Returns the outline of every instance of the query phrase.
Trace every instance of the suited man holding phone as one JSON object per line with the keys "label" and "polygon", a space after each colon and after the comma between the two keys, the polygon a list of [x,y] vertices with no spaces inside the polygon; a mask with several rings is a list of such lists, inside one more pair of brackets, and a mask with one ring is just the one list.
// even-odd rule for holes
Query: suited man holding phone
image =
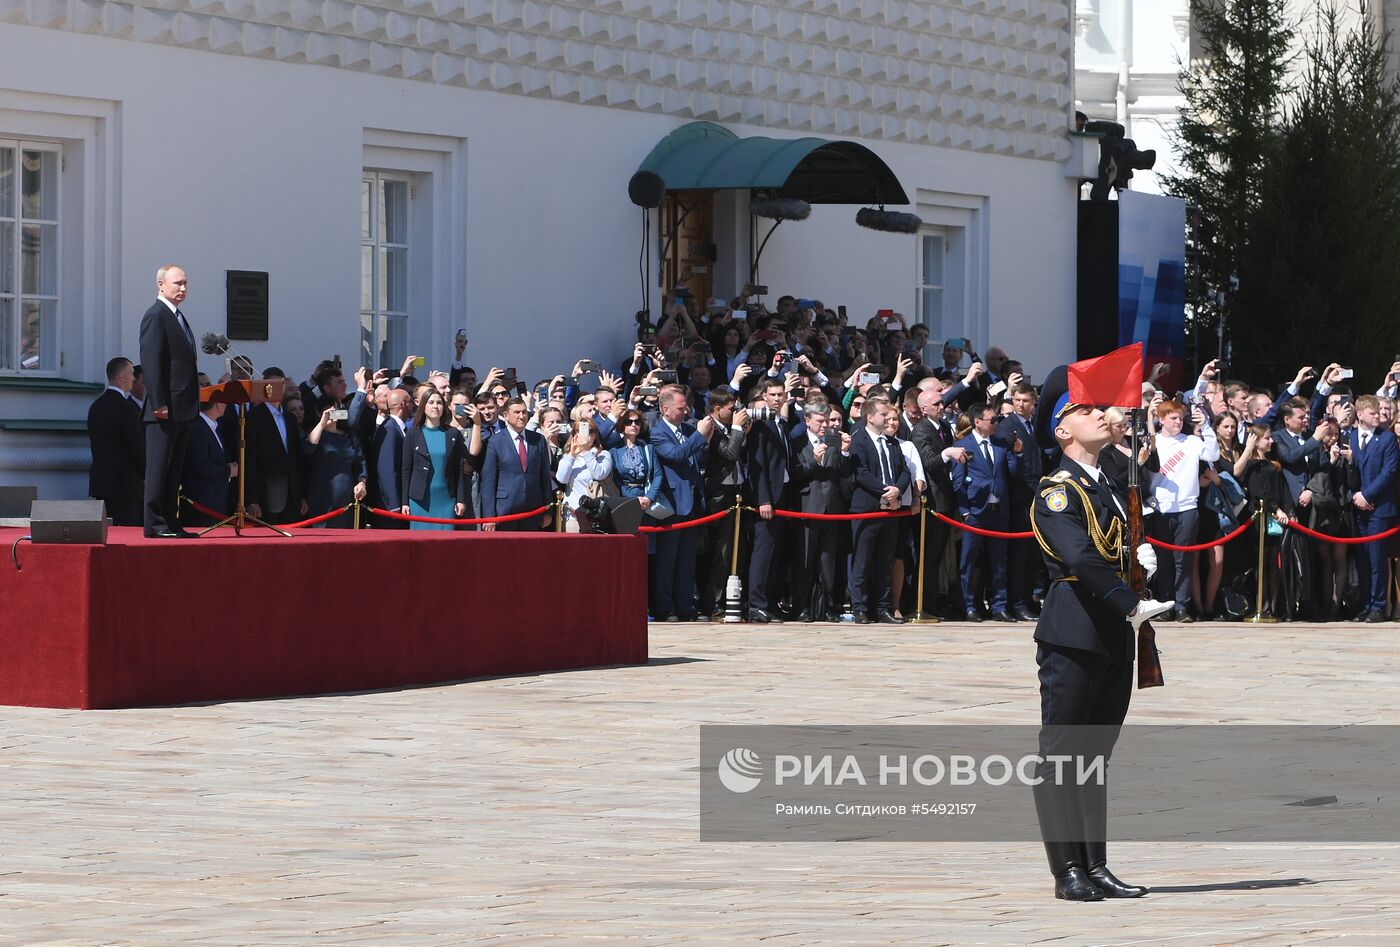
{"label": "suited man holding phone", "polygon": [[178,491],[191,425],[199,411],[199,391],[196,344],[192,329],[179,308],[187,296],[188,280],[184,269],[171,263],[159,268],[156,275],[158,298],[144,314],[140,326],[140,353],[147,393],[143,410],[146,455],[143,524],[145,536],[155,538],[191,538],[195,535],[179,526]]}
{"label": "suited man holding phone", "polygon": [[[967,452],[967,461],[953,463],[952,480],[959,511],[966,524],[1005,533],[1010,523],[1010,481],[1019,474],[1021,453],[1026,449],[1022,440],[1010,449],[993,441],[998,416],[996,409],[988,404],[977,404],[968,411],[973,424],[972,432],[956,443]],[[959,563],[967,621],[982,621],[973,584],[973,573],[982,550],[987,550],[989,600],[994,621],[1016,621],[1008,612],[1006,540],[968,533],[963,536]]]}

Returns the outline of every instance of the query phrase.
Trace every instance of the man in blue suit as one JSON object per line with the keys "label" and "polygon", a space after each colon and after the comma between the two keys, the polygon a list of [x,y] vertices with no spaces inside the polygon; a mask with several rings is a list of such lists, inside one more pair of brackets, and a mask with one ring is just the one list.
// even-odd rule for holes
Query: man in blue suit
{"label": "man in blue suit", "polygon": [[[1400,454],[1395,436],[1380,423],[1380,402],[1375,395],[1364,395],[1356,400],[1356,428],[1350,433],[1349,444],[1360,487],[1353,495],[1358,536],[1374,536],[1390,528],[1397,519],[1396,490],[1397,472],[1400,468]],[[1359,586],[1366,602],[1359,620],[1370,622],[1386,621],[1388,575],[1385,543],[1374,541],[1360,545],[1355,558]]]}
{"label": "man in blue suit", "polygon": [[[671,523],[679,523],[704,513],[705,495],[701,465],[714,430],[714,422],[708,417],[695,424],[688,421],[689,407],[684,391],[677,387],[667,387],[660,394],[658,422],[650,430],[650,442],[662,472],[661,497],[675,511]],[[696,619],[695,574],[698,535],[694,528],[656,534],[654,565],[654,603],[657,617],[667,621],[692,621]]]}
{"label": "man in blue suit", "polygon": [[[547,445],[538,433],[526,430],[528,412],[523,400],[515,397],[504,405],[506,428],[491,438],[486,448],[481,477],[481,516],[492,517],[524,512],[549,504],[553,499],[553,482]],[[552,521],[552,514],[546,513],[538,521],[534,517],[500,524],[483,524],[482,531],[538,531]]]}
{"label": "man in blue suit", "polygon": [[[997,410],[991,406],[978,403],[967,412],[973,424],[973,432],[955,443],[968,453],[967,461],[953,463],[952,475],[955,497],[964,522],[984,529],[1007,531],[1010,523],[1009,481],[1019,473],[1021,452],[1025,450],[1024,440],[1010,450],[992,440],[997,424]],[[1008,622],[1016,621],[1007,611],[1007,581],[1006,540],[965,532],[961,539],[960,568],[967,621],[981,621],[972,580],[974,568],[983,549],[987,551],[989,596],[994,620]]]}

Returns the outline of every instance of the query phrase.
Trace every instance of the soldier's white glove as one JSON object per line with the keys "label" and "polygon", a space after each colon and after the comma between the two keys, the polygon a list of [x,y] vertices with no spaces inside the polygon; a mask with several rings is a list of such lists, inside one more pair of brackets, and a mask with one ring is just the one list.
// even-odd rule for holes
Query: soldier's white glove
{"label": "soldier's white glove", "polygon": [[1144,571],[1146,580],[1150,581],[1157,570],[1158,566],[1155,550],[1149,543],[1143,543],[1137,547],[1135,551],[1138,562]]}
{"label": "soldier's white glove", "polygon": [[1150,599],[1142,601],[1128,618],[1136,634],[1142,624],[1163,613],[1172,610],[1175,604],[1169,601],[1165,602]]}

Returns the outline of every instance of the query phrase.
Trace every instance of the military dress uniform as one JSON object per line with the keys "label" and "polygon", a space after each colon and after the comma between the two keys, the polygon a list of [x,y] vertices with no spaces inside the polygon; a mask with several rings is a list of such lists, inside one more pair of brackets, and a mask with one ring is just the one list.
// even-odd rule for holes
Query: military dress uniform
{"label": "military dress uniform", "polygon": [[[1042,722],[1040,755],[1078,752],[1109,757],[1128,709],[1133,683],[1134,633],[1128,618],[1140,603],[1126,581],[1130,565],[1126,503],[1097,468],[1087,468],[1063,456],[1057,469],[1040,479],[1029,519],[1046,563],[1051,583],[1035,630]],[[1147,889],[1121,884],[1106,869],[1107,785],[1054,786],[1052,765],[1042,763],[1042,782],[1035,787],[1035,802],[1051,870],[1057,879],[1056,897],[1093,901],[1103,896],[1136,897]],[[1102,893],[1065,878],[1075,866],[1084,870]],[[1075,887],[1078,893],[1065,893],[1065,886]]]}

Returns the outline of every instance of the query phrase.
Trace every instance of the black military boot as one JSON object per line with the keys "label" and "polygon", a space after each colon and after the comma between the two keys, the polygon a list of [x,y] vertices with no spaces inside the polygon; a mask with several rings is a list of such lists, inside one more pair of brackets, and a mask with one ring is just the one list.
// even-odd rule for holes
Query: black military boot
{"label": "black military boot", "polygon": [[1055,880],[1055,897],[1062,900],[1079,901],[1096,901],[1105,899],[1105,893],[1091,880],[1084,866],[1080,863],[1081,849],[1079,843],[1046,841],[1044,845],[1051,870]]}
{"label": "black military boot", "polygon": [[1143,896],[1150,890],[1144,886],[1126,884],[1116,877],[1106,866],[1106,842],[1090,841],[1084,844],[1087,860],[1087,879],[1108,898],[1135,898]]}

